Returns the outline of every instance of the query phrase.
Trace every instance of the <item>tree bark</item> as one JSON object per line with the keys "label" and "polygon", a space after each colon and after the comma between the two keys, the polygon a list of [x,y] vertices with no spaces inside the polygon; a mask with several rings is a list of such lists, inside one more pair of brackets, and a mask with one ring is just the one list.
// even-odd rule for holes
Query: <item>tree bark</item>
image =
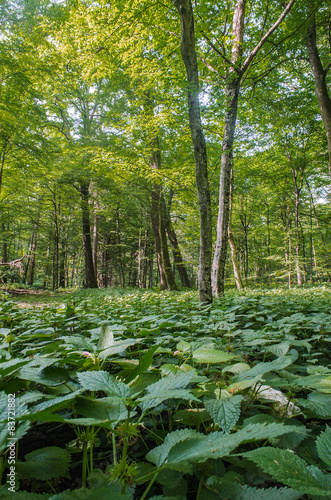
{"label": "tree bark", "polygon": [[229,200],[230,204],[229,209],[228,235],[228,239],[231,251],[232,260],[235,280],[236,284],[238,290],[243,290],[243,285],[240,273],[239,264],[237,258],[234,238],[233,236],[231,224],[232,208],[232,203],[233,191],[232,187],[233,181],[233,169],[231,169],[230,192]]}
{"label": "tree bark", "polygon": [[244,21],[246,4],[246,0],[237,0],[234,12],[232,26],[232,34],[233,40],[231,61],[232,65],[227,76],[225,92],[226,102],[226,107],[224,133],[222,147],[221,168],[219,192],[219,207],[217,223],[217,234],[212,267],[212,291],[214,296],[217,297],[224,294],[225,267],[227,251],[230,197],[231,174],[233,159],[233,147],[237,113],[239,93],[242,74],[238,69],[242,55],[242,46],[244,31]]}
{"label": "tree bark", "polygon": [[79,192],[80,190],[81,200],[82,221],[83,237],[83,245],[85,265],[85,272],[86,280],[85,284],[87,288],[98,288],[97,282],[94,269],[91,236],[90,221],[89,198],[89,187],[88,183],[81,182]]}
{"label": "tree bark", "polygon": [[200,220],[200,244],[198,277],[199,295],[200,303],[212,303],[211,276],[212,240],[211,207],[207,166],[207,152],[205,139],[201,119],[199,101],[199,79],[198,66],[195,45],[194,22],[191,0],[171,0],[178,11],[180,16],[181,24],[181,55],[186,68],[188,87],[188,100],[189,122],[194,150],[196,183],[198,195]]}
{"label": "tree bark", "polygon": [[312,21],[309,26],[306,36],[306,45],[308,53],[309,62],[313,72],[315,83],[315,91],[319,108],[326,133],[328,148],[329,162],[330,176],[331,174],[331,101],[327,86],[326,77],[328,69],[324,69],[318,52],[316,34],[316,21],[314,16]]}
{"label": "tree bark", "polygon": [[169,240],[172,249],[174,261],[180,277],[182,287],[186,288],[190,288],[190,282],[187,271],[179,246],[176,233],[173,227],[170,214],[171,199],[174,193],[171,190],[170,195],[170,201],[166,204],[163,197],[163,211],[165,226]]}

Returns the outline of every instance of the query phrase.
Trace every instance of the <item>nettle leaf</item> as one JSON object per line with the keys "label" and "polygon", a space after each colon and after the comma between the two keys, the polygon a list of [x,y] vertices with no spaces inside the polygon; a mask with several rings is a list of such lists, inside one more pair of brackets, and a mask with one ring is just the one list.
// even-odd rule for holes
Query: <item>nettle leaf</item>
{"label": "nettle leaf", "polygon": [[124,340],[114,341],[111,346],[103,350],[102,349],[98,355],[98,357],[99,357],[104,360],[109,356],[116,354],[118,354],[124,352],[127,347],[134,345],[142,341],[139,339],[122,339]]}
{"label": "nettle leaf", "polygon": [[27,364],[27,361],[24,359],[15,358],[13,359],[8,360],[10,361],[2,362],[0,365],[0,373],[2,377],[4,377],[15,372],[23,366]]}
{"label": "nettle leaf", "polygon": [[169,433],[165,438],[163,444],[153,449],[147,453],[146,458],[150,461],[154,463],[157,467],[161,467],[165,461],[171,448],[176,444],[183,440],[187,440],[189,438],[193,438],[199,436],[198,432],[194,430],[186,428]]}
{"label": "nettle leaf", "polygon": [[76,400],[75,404],[75,408],[76,412],[84,417],[91,418],[98,420],[117,422],[123,420],[127,417],[127,411],[122,399],[117,397],[112,397],[97,399],[93,399],[80,397]]}
{"label": "nettle leaf", "polygon": [[117,484],[109,483],[109,486],[102,486],[97,488],[89,489],[85,488],[81,488],[76,490],[67,490],[58,494],[49,497],[49,500],[95,500],[96,498],[99,500],[132,500],[133,495],[129,493],[121,493],[118,489]]}
{"label": "nettle leaf", "polygon": [[229,433],[233,428],[239,419],[241,403],[243,399],[243,395],[235,395],[235,396],[217,400],[205,399],[205,405],[207,410],[214,422],[220,426],[224,433]]}
{"label": "nettle leaf", "polygon": [[77,374],[77,377],[80,383],[83,388],[92,391],[103,391],[111,396],[116,396],[124,398],[128,396],[130,392],[130,388],[125,384],[117,380],[114,376],[109,373],[105,371],[85,371]]}
{"label": "nettle leaf", "polygon": [[45,413],[49,414],[49,413],[62,408],[68,407],[70,403],[74,400],[77,395],[81,394],[82,389],[78,389],[80,390],[75,391],[64,396],[53,398],[38,404],[31,408],[30,409],[28,414],[23,418],[32,421],[42,420],[42,415]]}
{"label": "nettle leaf", "polygon": [[215,349],[209,348],[200,348],[193,352],[193,359],[200,363],[225,363],[232,359],[237,357],[236,355],[223,351]]}
{"label": "nettle leaf", "polygon": [[201,462],[210,459],[221,458],[230,454],[235,448],[241,444],[276,437],[289,432],[289,427],[281,423],[272,423],[267,425],[261,424],[256,424],[247,426],[235,433],[226,435],[220,432],[216,432],[206,435],[191,430],[189,434],[175,434],[182,431],[176,431],[168,435],[164,443],[147,454],[147,459],[154,462],[158,467],[162,466],[189,473],[193,470],[192,465],[197,462]]}
{"label": "nettle leaf", "polygon": [[318,495],[325,496],[329,495],[331,484],[331,475],[325,475],[321,470],[314,466],[308,466],[307,462],[302,459],[290,451],[269,447],[261,448],[241,454],[256,463],[263,471],[269,474],[276,480],[306,494]]}
{"label": "nettle leaf", "polygon": [[290,343],[288,342],[283,342],[281,343],[272,345],[267,347],[266,350],[267,352],[271,352],[273,354],[278,357],[285,355],[288,353],[290,347]]}
{"label": "nettle leaf", "polygon": [[249,370],[239,374],[235,377],[234,381],[236,382],[243,381],[254,378],[260,375],[262,375],[271,371],[278,371],[283,369],[292,364],[292,356],[281,356],[273,361],[264,363],[259,363]]}
{"label": "nettle leaf", "polygon": [[114,334],[112,329],[110,326],[102,325],[99,339],[97,349],[99,350],[103,350],[109,347],[111,347],[114,343]]}
{"label": "nettle leaf", "polygon": [[265,489],[246,486],[235,482],[225,481],[216,476],[211,476],[206,483],[208,490],[202,490],[201,500],[253,500],[297,500],[302,497],[302,493],[285,487],[283,488],[269,488]]}
{"label": "nettle leaf", "polygon": [[330,395],[317,392],[313,392],[308,396],[307,400],[303,399],[299,399],[297,403],[305,408],[307,408],[315,413],[319,416],[323,418],[331,418],[331,399]]}
{"label": "nettle leaf", "polygon": [[194,371],[190,371],[186,372],[182,372],[175,375],[170,375],[163,378],[148,387],[146,395],[138,400],[144,412],[149,407],[153,407],[157,406],[167,399],[187,399],[198,400],[195,396],[185,389],[190,382],[194,374]]}
{"label": "nettle leaf", "polygon": [[27,479],[32,478],[42,480],[48,480],[63,477],[71,478],[70,477],[68,472],[71,458],[70,454],[67,450],[57,447],[48,447],[36,450],[30,453],[25,456],[25,462],[16,461],[16,469],[22,479]]}
{"label": "nettle leaf", "polygon": [[325,431],[320,434],[316,441],[317,450],[320,457],[327,465],[331,467],[331,428],[327,426]]}

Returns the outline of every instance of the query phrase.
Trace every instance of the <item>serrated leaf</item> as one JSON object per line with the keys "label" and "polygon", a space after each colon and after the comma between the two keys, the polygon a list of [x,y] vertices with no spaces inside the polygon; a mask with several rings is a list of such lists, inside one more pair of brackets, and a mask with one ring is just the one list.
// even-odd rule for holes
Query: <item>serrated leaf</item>
{"label": "serrated leaf", "polygon": [[224,351],[210,348],[200,348],[193,352],[193,356],[192,356],[194,360],[200,363],[225,363],[234,358],[238,356]]}
{"label": "serrated leaf", "polygon": [[288,353],[290,347],[290,343],[288,342],[283,342],[281,343],[272,345],[267,347],[266,350],[267,352],[271,352],[273,354],[278,357],[285,355]]}
{"label": "serrated leaf", "polygon": [[48,447],[36,450],[30,453],[25,456],[25,462],[16,461],[16,469],[22,478],[27,479],[33,478],[41,480],[48,480],[63,477],[70,477],[68,472],[71,458],[69,452],[64,449],[56,447]]}
{"label": "serrated leaf", "polygon": [[98,355],[98,357],[104,360],[108,357],[112,355],[117,354],[124,352],[127,347],[134,345],[140,342],[142,342],[138,339],[122,339],[124,340],[114,341],[111,346],[107,348],[100,351]]}
{"label": "serrated leaf", "polygon": [[252,487],[227,481],[223,481],[218,477],[210,477],[207,481],[208,490],[203,490],[201,496],[201,500],[281,500],[298,500],[303,497],[301,493],[288,488],[269,488],[265,489]]}
{"label": "serrated leaf", "polygon": [[147,453],[146,458],[150,461],[157,465],[157,467],[161,467],[165,461],[171,448],[177,443],[181,441],[186,439],[195,437],[200,434],[197,431],[189,429],[182,429],[169,433],[165,438],[163,444],[153,449]]}
{"label": "serrated leaf", "polygon": [[306,494],[319,495],[325,496],[329,494],[329,489],[331,485],[331,475],[324,475],[322,471],[316,467],[310,466],[302,459],[290,451],[269,447],[265,447],[241,454],[252,460],[265,472],[269,474],[276,480]]}
{"label": "serrated leaf", "polygon": [[262,375],[271,371],[278,371],[283,369],[292,364],[292,360],[291,356],[283,356],[278,358],[271,362],[259,363],[249,370],[241,373],[235,377],[234,381],[237,382],[255,378],[256,377]]}
{"label": "serrated leaf", "polygon": [[243,399],[243,395],[237,395],[225,399],[213,400],[209,399],[205,401],[206,409],[212,418],[214,422],[220,426],[224,433],[229,433],[233,428],[239,419],[241,403]]}
{"label": "serrated leaf", "polygon": [[194,374],[194,371],[190,371],[186,372],[182,372],[175,375],[170,375],[162,378],[158,381],[147,388],[146,395],[138,400],[144,412],[149,407],[151,408],[157,406],[167,399],[191,399],[196,400],[195,396],[185,389],[191,380]]}
{"label": "serrated leaf", "polygon": [[97,399],[93,399],[80,397],[76,399],[75,405],[75,409],[78,414],[84,417],[99,420],[117,422],[123,420],[127,417],[127,411],[125,406],[121,398],[116,397],[112,397]]}
{"label": "serrated leaf", "polygon": [[311,410],[319,416],[325,418],[331,418],[331,399],[330,395],[317,392],[313,392],[308,396],[307,400],[303,399],[299,399],[298,402],[299,405]]}
{"label": "serrated leaf", "polygon": [[124,383],[119,381],[113,376],[109,373],[105,371],[88,371],[84,372],[79,372],[77,375],[78,380],[83,388],[92,391],[103,391],[111,396],[116,396],[124,398],[128,396],[130,392],[130,388]]}
{"label": "serrated leaf", "polygon": [[320,457],[327,465],[331,467],[331,428],[327,426],[325,431],[320,434],[316,441],[317,450]]}
{"label": "serrated leaf", "polygon": [[99,350],[103,350],[107,348],[112,346],[114,343],[114,336],[112,328],[110,326],[102,325],[99,339],[97,349]]}
{"label": "serrated leaf", "polygon": [[[184,431],[176,431],[168,435],[164,443],[150,452],[146,458],[154,462],[159,467],[163,466],[184,472],[192,472],[192,466],[194,463],[211,459],[221,458],[231,453],[235,448],[241,444],[276,437],[289,432],[289,427],[281,423],[272,423],[267,425],[261,424],[248,425],[239,431],[232,434],[225,435],[219,432],[215,432],[208,435],[196,432],[185,435]],[[177,432],[183,432],[183,434],[178,435]],[[157,457],[157,462],[154,458]]]}

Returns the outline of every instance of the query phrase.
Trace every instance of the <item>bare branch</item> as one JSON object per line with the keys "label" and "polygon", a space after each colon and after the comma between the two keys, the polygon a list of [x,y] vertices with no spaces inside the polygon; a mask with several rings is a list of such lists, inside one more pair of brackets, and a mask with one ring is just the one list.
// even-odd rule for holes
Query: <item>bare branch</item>
{"label": "bare branch", "polygon": [[291,9],[295,1],[296,0],[290,0],[286,7],[275,23],[273,25],[268,31],[261,39],[254,49],[253,49],[244,62],[241,68],[241,73],[244,74],[264,44],[271,35],[278,27],[284,19]]}

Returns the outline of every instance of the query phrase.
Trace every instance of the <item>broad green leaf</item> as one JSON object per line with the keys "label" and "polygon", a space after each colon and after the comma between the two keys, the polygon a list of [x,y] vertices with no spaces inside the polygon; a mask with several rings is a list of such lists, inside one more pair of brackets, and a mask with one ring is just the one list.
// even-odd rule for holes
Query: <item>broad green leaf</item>
{"label": "broad green leaf", "polygon": [[201,500],[281,500],[298,500],[302,497],[302,493],[288,488],[257,488],[249,486],[227,481],[223,481],[218,477],[209,477],[206,483],[208,490],[202,489]]}
{"label": "broad green leaf", "polygon": [[234,380],[236,382],[244,381],[250,379],[252,379],[256,377],[272,371],[276,371],[281,370],[292,364],[292,360],[291,356],[282,356],[278,358],[271,362],[259,363],[249,370],[243,372],[236,376]]}
{"label": "broad green leaf", "polygon": [[157,467],[161,467],[167,458],[169,452],[174,445],[181,441],[186,440],[189,438],[194,438],[200,436],[198,432],[194,430],[188,429],[181,429],[167,434],[163,443],[163,444],[153,449],[147,453],[146,458],[150,461],[154,463]]}
{"label": "broad green leaf", "polygon": [[69,453],[64,449],[56,447],[48,447],[36,450],[30,453],[25,456],[25,462],[17,461],[16,464],[16,469],[22,478],[27,479],[33,478],[43,480],[48,480],[62,477],[66,477],[70,478],[69,473],[69,467],[71,458]]}
{"label": "broad green leaf", "polygon": [[228,353],[228,352],[210,348],[199,348],[193,352],[193,359],[200,363],[225,363],[234,358],[237,357],[235,354]]}
{"label": "broad green leaf", "polygon": [[235,448],[241,444],[276,437],[289,432],[289,427],[281,423],[272,423],[267,425],[261,424],[248,425],[239,431],[232,434],[224,434],[219,432],[215,432],[207,435],[192,431],[186,435],[183,433],[179,435],[175,433],[182,431],[176,431],[167,435],[164,443],[147,454],[146,458],[154,463],[159,467],[164,466],[183,472],[192,472],[192,465],[197,462],[205,461],[211,459],[221,458],[230,454]]}
{"label": "broad green leaf", "polygon": [[331,428],[327,426],[325,431],[320,434],[316,441],[317,450],[320,457],[327,465],[331,467]]}
{"label": "broad green leaf", "polygon": [[330,494],[331,480],[331,474],[325,475],[321,470],[314,466],[310,466],[302,459],[290,451],[269,447],[265,447],[241,454],[252,460],[265,472],[269,474],[276,480],[282,483],[306,494],[326,496]]}
{"label": "broad green leaf", "polygon": [[206,399],[204,402],[207,410],[210,415],[215,423],[222,429],[224,433],[229,433],[233,428],[239,419],[241,403],[243,399],[243,395],[235,395],[235,396],[222,399],[214,399],[216,400]]}
{"label": "broad green leaf", "polygon": [[7,375],[15,373],[18,369],[27,364],[27,362],[25,359],[15,358],[8,361],[0,363],[0,375],[3,377],[7,376]]}
{"label": "broad green leaf", "polygon": [[187,399],[198,400],[195,396],[185,389],[190,382],[194,374],[194,371],[189,371],[187,372],[182,372],[175,375],[170,375],[162,378],[157,382],[151,385],[147,388],[146,395],[138,400],[143,411],[149,408],[157,406],[167,399]]}
{"label": "broad green leaf", "polygon": [[117,421],[124,420],[127,416],[127,411],[125,406],[121,398],[117,397],[112,397],[97,399],[93,399],[80,397],[75,400],[75,409],[78,414],[88,418],[93,418],[97,420],[113,421]]}
{"label": "broad green leaf", "polygon": [[118,381],[114,376],[109,373],[105,371],[87,371],[83,372],[79,372],[77,375],[78,380],[83,388],[92,391],[103,391],[107,394],[111,396],[116,396],[124,398],[128,396],[130,392],[130,390],[128,386],[122,382]]}
{"label": "broad green leaf", "polygon": [[317,392],[312,392],[307,399],[299,399],[297,403],[298,405],[302,406],[311,410],[319,416],[325,418],[331,418],[331,399],[330,395]]}
{"label": "broad green leaf", "polygon": [[109,347],[105,349],[104,349],[99,352],[98,357],[99,357],[104,360],[108,357],[112,355],[117,354],[124,352],[127,347],[134,345],[140,342],[142,342],[138,339],[122,339],[124,340],[114,341],[113,344]]}
{"label": "broad green leaf", "polygon": [[158,347],[159,346],[155,346],[146,351],[143,357],[140,361],[138,366],[137,366],[132,370],[123,373],[123,377],[127,383],[131,382],[133,380],[139,375],[148,369],[151,364],[152,364],[153,360],[153,356]]}
{"label": "broad green leaf", "polygon": [[112,328],[110,326],[102,325],[99,340],[97,347],[98,350],[103,350],[107,348],[112,346],[114,343],[114,336]]}

